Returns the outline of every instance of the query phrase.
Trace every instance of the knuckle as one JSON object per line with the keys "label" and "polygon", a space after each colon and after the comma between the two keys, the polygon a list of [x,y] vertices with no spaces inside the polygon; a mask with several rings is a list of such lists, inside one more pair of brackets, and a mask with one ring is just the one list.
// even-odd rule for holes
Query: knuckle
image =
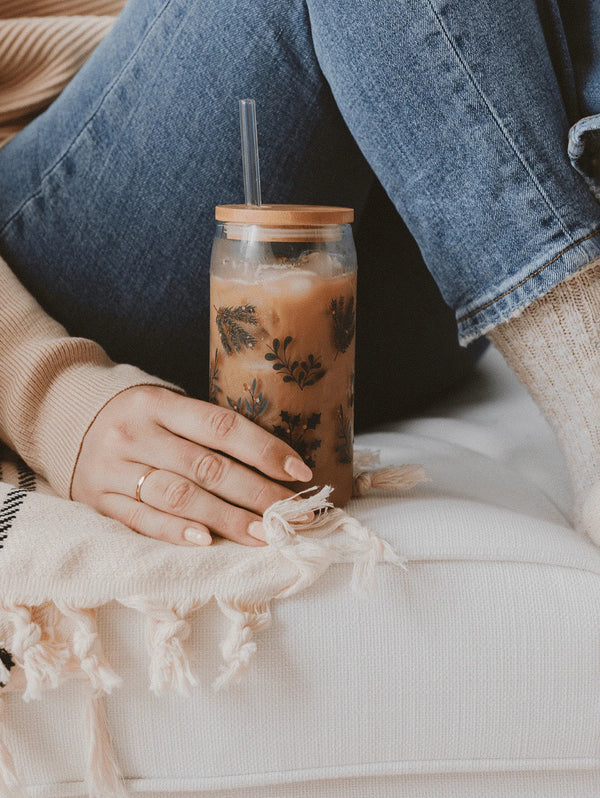
{"label": "knuckle", "polygon": [[189,507],[193,494],[193,488],[191,484],[185,480],[176,479],[169,483],[165,489],[163,495],[164,503],[169,510],[177,513],[181,513]]}
{"label": "knuckle", "polygon": [[214,411],[210,422],[212,431],[216,439],[221,440],[230,436],[239,426],[239,415],[231,410],[222,409]]}
{"label": "knuckle", "polygon": [[134,417],[144,414],[154,402],[154,393],[151,386],[136,386],[136,388],[129,391],[130,395],[129,399],[131,411]]}
{"label": "knuckle", "polygon": [[215,485],[222,481],[225,469],[225,459],[220,455],[213,453],[208,453],[200,456],[194,463],[192,467],[194,478],[199,484],[208,485]]}
{"label": "knuckle", "polygon": [[116,438],[120,445],[125,445],[132,443],[136,438],[136,426],[133,421],[125,420],[116,424],[115,429]]}
{"label": "knuckle", "polygon": [[273,496],[273,491],[272,486],[266,483],[261,486],[256,495],[255,502],[256,500],[256,506],[260,508],[264,507],[265,509],[276,500]]}
{"label": "knuckle", "polygon": [[146,390],[146,399],[147,405],[155,415],[160,416],[172,410],[174,397],[180,396],[169,389],[159,386],[145,386]]}
{"label": "knuckle", "polygon": [[121,424],[116,424],[111,426],[103,432],[102,439],[104,443],[106,450],[110,452],[120,452],[125,441],[121,427]]}
{"label": "knuckle", "polygon": [[139,426],[140,423],[151,421],[155,421],[160,415],[165,405],[168,398],[163,396],[163,394],[169,394],[170,391],[164,390],[159,386],[145,385],[147,386],[136,386],[123,392],[124,396],[130,394],[127,406],[127,414],[135,426]]}
{"label": "knuckle", "polygon": [[281,442],[277,439],[269,435],[266,439],[263,445],[259,448],[258,455],[260,460],[266,462],[275,460]]}

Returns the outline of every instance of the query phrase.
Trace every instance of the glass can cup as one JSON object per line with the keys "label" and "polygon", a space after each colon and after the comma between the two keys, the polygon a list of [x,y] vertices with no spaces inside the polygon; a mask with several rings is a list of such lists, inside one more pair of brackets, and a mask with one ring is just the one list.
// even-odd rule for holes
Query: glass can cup
{"label": "glass can cup", "polygon": [[240,413],[287,442],[314,472],[311,483],[288,482],[292,490],[301,490],[311,485],[332,485],[331,501],[342,507],[352,495],[356,304],[356,253],[351,228],[353,209],[340,207],[285,205],[225,205],[216,207],[217,230],[212,250],[210,281],[210,357],[209,400]]}

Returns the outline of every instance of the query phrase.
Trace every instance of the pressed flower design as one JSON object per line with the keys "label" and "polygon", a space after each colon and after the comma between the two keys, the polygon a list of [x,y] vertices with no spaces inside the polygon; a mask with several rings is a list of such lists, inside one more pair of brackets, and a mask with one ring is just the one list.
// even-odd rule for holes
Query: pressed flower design
{"label": "pressed flower design", "polygon": [[245,382],[243,388],[250,395],[247,397],[239,397],[235,400],[227,395],[227,402],[232,409],[254,422],[268,407],[268,399],[264,396],[262,391],[258,392],[258,382],[256,376],[249,387]]}
{"label": "pressed flower design", "polygon": [[313,385],[325,375],[326,371],[322,366],[320,359],[309,353],[304,360],[294,359],[288,350],[293,340],[292,336],[288,336],[283,340],[283,347],[279,338],[273,338],[272,346],[267,346],[270,351],[265,354],[265,359],[273,363],[272,368],[280,373],[284,382],[296,384],[302,390],[306,387]]}
{"label": "pressed flower design", "polygon": [[314,437],[311,433],[315,431],[321,420],[321,413],[313,413],[305,417],[302,413],[292,414],[286,411],[280,411],[281,424],[274,426],[272,431],[275,435],[283,440],[293,448],[310,468],[314,468],[316,464],[313,455],[321,445],[321,440]]}

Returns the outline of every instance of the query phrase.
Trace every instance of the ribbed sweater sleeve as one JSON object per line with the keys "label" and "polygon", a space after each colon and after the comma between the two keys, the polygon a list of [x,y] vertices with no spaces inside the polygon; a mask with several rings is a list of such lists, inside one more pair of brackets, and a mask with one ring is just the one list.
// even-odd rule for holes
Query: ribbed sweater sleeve
{"label": "ribbed sweater sleeve", "polygon": [[58,96],[111,29],[126,0],[0,0],[0,147],[5,144]]}
{"label": "ribbed sweater sleeve", "polygon": [[64,327],[49,317],[0,257],[0,438],[21,456],[33,470],[42,475],[60,496],[70,498],[72,478],[85,434],[100,411],[114,396],[126,389],[138,385],[158,385],[184,393],[177,386],[150,375],[131,365],[115,364],[98,344],[86,339],[70,337]]}

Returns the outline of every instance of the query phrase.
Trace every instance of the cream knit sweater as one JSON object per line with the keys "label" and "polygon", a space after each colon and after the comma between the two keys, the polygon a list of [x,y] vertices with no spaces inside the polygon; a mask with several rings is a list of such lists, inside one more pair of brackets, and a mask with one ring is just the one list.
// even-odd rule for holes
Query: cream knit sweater
{"label": "cream knit sweater", "polygon": [[[108,401],[124,389],[141,384],[171,385],[132,366],[114,364],[98,345],[88,340],[70,337],[64,328],[48,316],[16,278],[6,263],[0,258],[0,439],[20,454],[33,470],[42,475],[59,495],[70,498],[71,481],[84,435],[97,414]],[[125,0],[0,0],[0,145],[4,144],[56,97],[110,29]]]}

